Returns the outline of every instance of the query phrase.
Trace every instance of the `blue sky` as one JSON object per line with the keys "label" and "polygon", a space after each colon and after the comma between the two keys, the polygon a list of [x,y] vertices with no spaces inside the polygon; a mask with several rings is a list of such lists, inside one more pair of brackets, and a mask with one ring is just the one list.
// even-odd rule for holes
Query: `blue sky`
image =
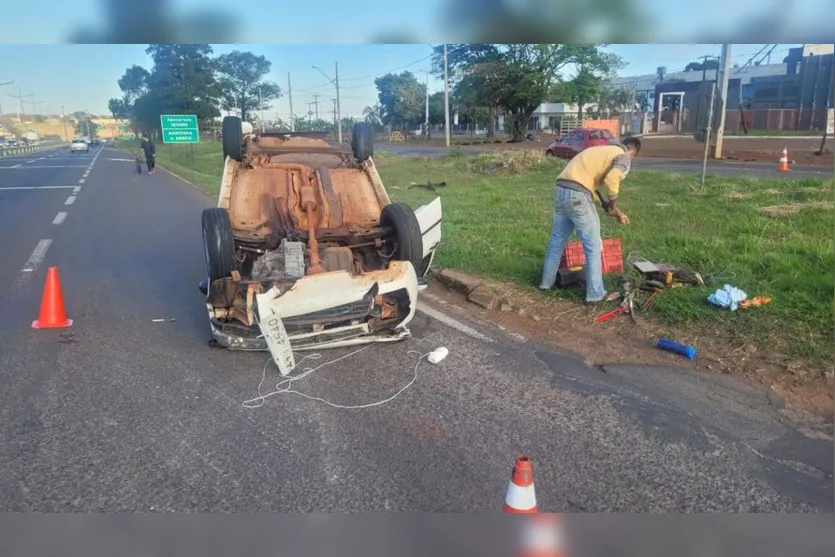
{"label": "blue sky", "polygon": [[[15,85],[0,87],[0,105],[4,113],[16,112],[18,102],[9,95],[16,94],[18,84],[25,96],[34,92],[39,112],[58,113],[64,105],[66,112],[84,110],[106,115],[108,98],[121,96],[116,81],[130,65],[138,64],[150,69],[151,63],[145,52],[146,45],[64,45],[0,45],[0,83],[15,80]],[[320,117],[330,117],[336,92],[325,77],[310,66],[317,65],[333,78],[334,62],[339,63],[342,114],[359,117],[364,107],[374,103],[376,98],[375,77],[391,71],[411,70],[422,81],[430,63],[431,46],[423,44],[389,45],[359,44],[333,45],[242,45],[213,45],[216,55],[238,49],[266,56],[272,63],[271,78],[286,92],[288,71],[292,80],[294,113],[307,113],[308,105],[318,93]],[[687,45],[612,45],[606,49],[620,55],[629,63],[620,75],[634,75],[654,73],[657,66],[667,66],[668,72],[676,71],[703,55],[719,55],[719,44],[691,44]],[[748,44],[733,46],[733,62],[742,64],[763,45]],[[287,95],[273,104],[268,116],[286,119],[290,113]],[[780,62],[792,45],[778,45],[771,62]],[[430,91],[443,90],[442,81],[430,78]]]}

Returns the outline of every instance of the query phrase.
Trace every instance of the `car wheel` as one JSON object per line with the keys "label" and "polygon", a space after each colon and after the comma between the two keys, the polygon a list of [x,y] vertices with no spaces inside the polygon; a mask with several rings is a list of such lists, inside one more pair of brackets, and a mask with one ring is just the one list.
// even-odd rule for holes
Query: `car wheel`
{"label": "car wheel", "polygon": [[365,122],[358,122],[353,125],[352,132],[351,146],[354,157],[360,162],[364,162],[369,158],[373,156],[374,145],[373,126]]}
{"label": "car wheel", "polygon": [[388,227],[394,230],[395,249],[392,259],[400,261],[410,261],[417,272],[421,269],[423,257],[423,242],[419,222],[414,212],[409,206],[402,203],[392,203],[383,208],[380,220],[381,226]]}
{"label": "car wheel", "polygon": [[222,144],[224,160],[227,156],[237,161],[241,161],[243,157],[243,143],[242,122],[240,117],[228,116],[223,118],[222,127]]}
{"label": "car wheel", "polygon": [[546,156],[546,158],[552,158],[555,156],[553,152],[549,149],[550,150],[547,150],[545,154]]}
{"label": "car wheel", "polygon": [[237,260],[235,254],[234,240],[230,218],[227,210],[220,208],[209,208],[202,211],[202,225],[203,239],[207,268],[210,282],[230,276],[237,268]]}

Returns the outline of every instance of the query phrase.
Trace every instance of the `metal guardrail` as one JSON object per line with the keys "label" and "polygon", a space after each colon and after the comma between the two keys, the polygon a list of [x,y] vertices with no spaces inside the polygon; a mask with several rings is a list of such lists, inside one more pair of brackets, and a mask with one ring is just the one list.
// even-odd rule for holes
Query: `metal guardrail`
{"label": "metal guardrail", "polygon": [[39,152],[51,149],[59,148],[63,144],[40,144],[38,145],[0,149],[0,157],[7,157]]}

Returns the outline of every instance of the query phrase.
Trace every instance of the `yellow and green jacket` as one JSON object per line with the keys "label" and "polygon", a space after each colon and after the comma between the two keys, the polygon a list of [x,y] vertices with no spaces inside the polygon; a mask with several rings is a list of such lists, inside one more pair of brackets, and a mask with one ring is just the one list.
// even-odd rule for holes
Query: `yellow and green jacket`
{"label": "yellow and green jacket", "polygon": [[557,178],[557,185],[581,191],[587,190],[592,196],[595,202],[600,202],[597,191],[601,188],[608,199],[617,199],[621,182],[627,175],[631,166],[631,159],[627,153],[625,146],[618,142],[611,142],[610,144],[590,147],[580,152],[570,161]]}

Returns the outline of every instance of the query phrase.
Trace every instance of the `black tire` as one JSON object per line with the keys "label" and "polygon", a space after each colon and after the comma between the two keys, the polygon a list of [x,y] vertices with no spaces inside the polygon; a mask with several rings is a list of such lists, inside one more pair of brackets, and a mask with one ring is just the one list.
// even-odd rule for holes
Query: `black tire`
{"label": "black tire", "polygon": [[242,122],[239,117],[229,116],[225,116],[222,122],[222,144],[224,160],[227,156],[237,161],[241,161],[243,157],[243,145]]}
{"label": "black tire", "polygon": [[369,158],[373,156],[374,148],[374,135],[373,126],[365,122],[358,122],[353,125],[352,132],[351,146],[354,156],[358,162],[364,162]]}
{"label": "black tire", "polygon": [[552,158],[555,156],[553,152],[550,149],[545,151],[547,152],[545,154],[547,159],[548,158]]}
{"label": "black tire", "polygon": [[401,203],[393,203],[384,207],[381,214],[380,222],[383,227],[391,227],[394,231],[396,247],[392,259],[402,261],[410,261],[417,272],[421,271],[423,256],[423,244],[421,230],[415,213],[409,206]]}
{"label": "black tire", "polygon": [[202,227],[204,248],[210,283],[219,279],[229,277],[237,268],[237,261],[235,255],[234,240],[230,218],[227,210],[220,208],[209,208],[202,211]]}

